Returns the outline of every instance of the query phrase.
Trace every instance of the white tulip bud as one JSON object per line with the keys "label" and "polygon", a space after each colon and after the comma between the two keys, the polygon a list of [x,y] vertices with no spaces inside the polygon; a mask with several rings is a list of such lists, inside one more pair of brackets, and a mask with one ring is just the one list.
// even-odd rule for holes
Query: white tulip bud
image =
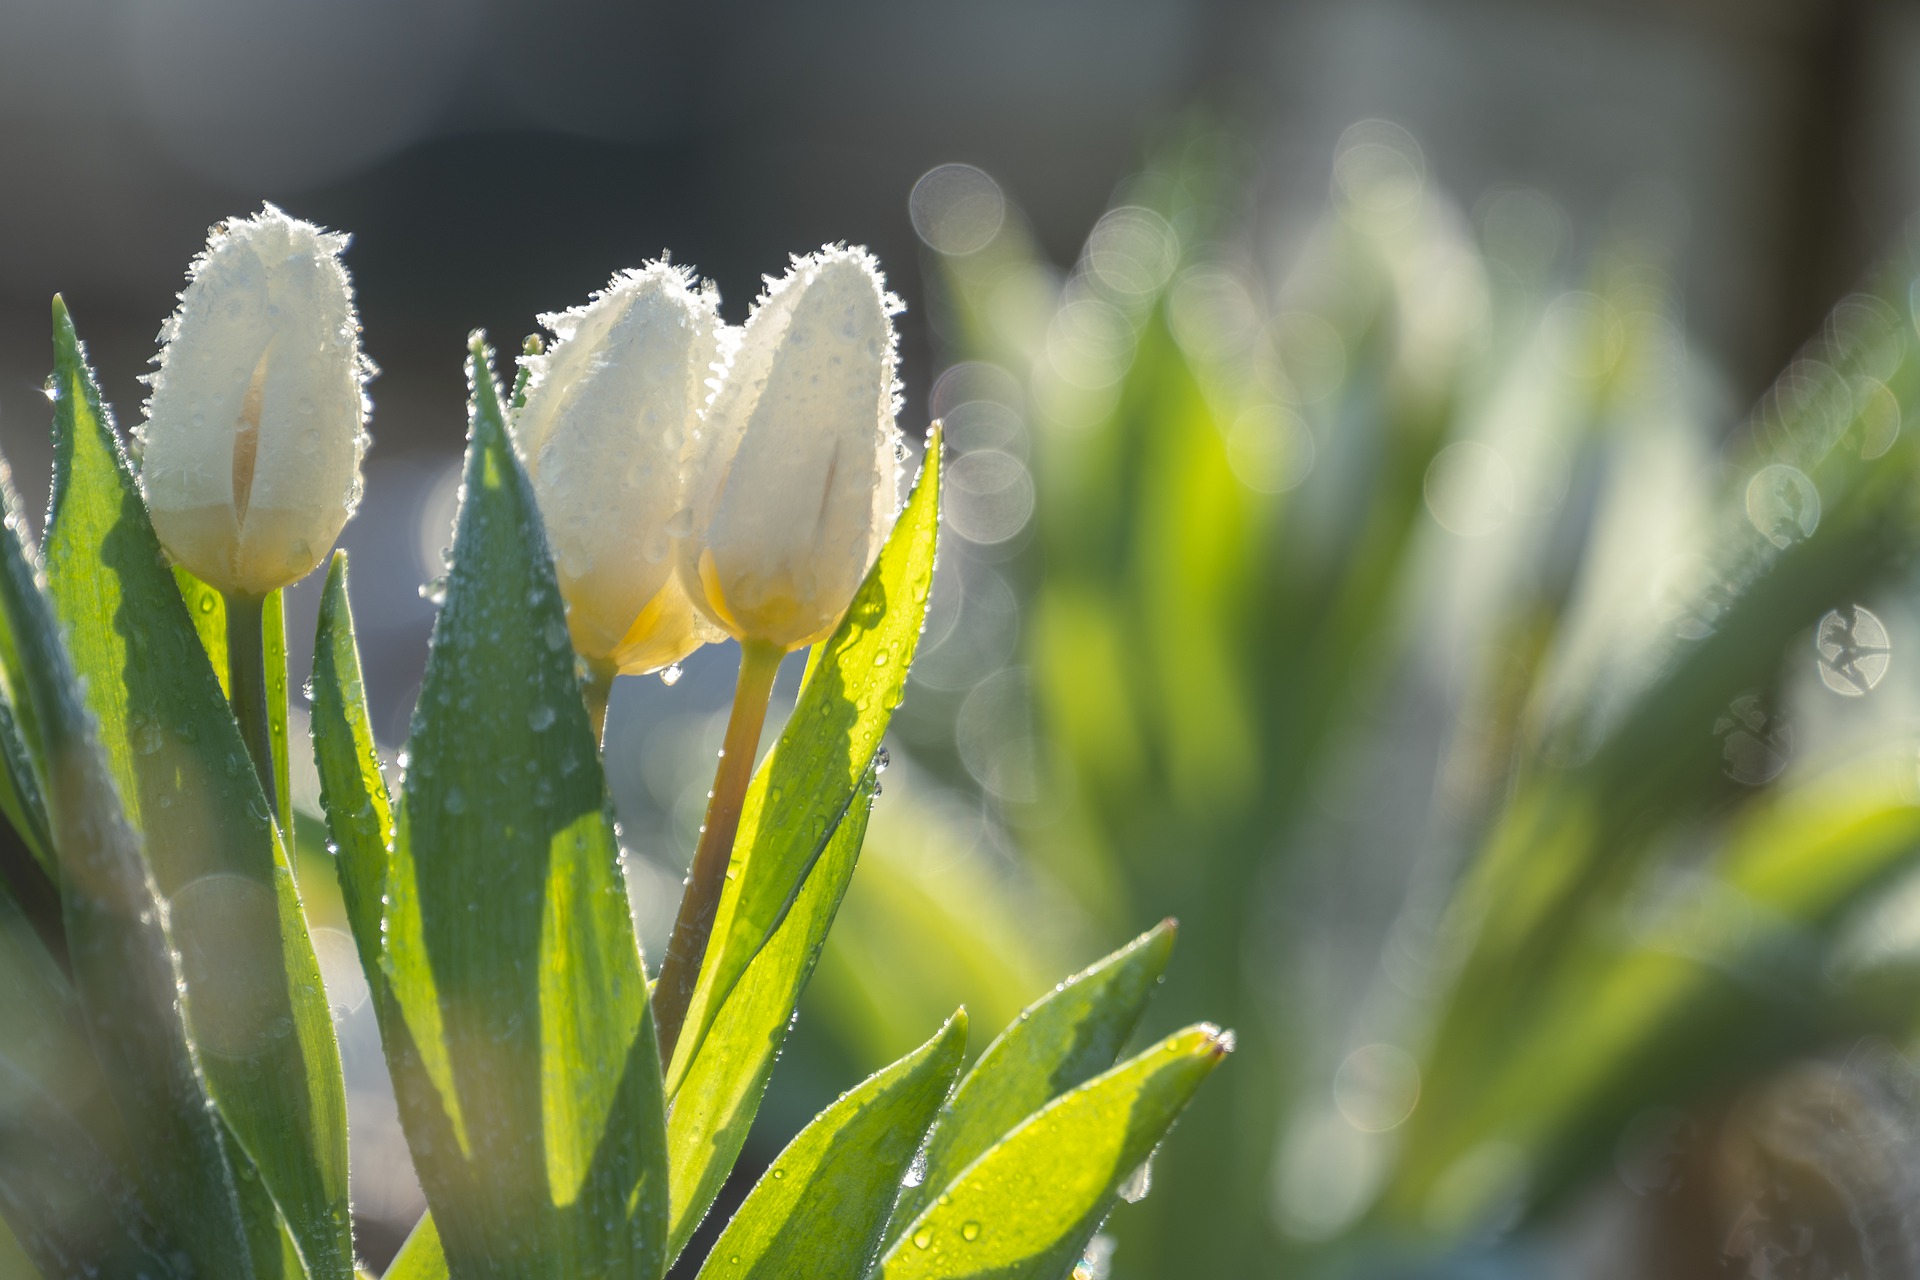
{"label": "white tulip bud", "polygon": [[698,606],[735,638],[794,649],[828,637],[846,610],[888,535],[899,508],[900,445],[895,340],[891,319],[901,304],[886,291],[874,259],[863,249],[829,248],[795,261],[784,279],[768,282],[723,373],[693,450],[689,473],[691,530],[682,548],[681,571]]}
{"label": "white tulip bud", "polygon": [[585,306],[540,318],[558,339],[546,354],[525,358],[530,375],[524,404],[513,429],[546,525],[575,648],[587,660],[632,673],[660,669],[719,636],[689,602],[675,573],[674,532],[685,523],[684,455],[720,354],[722,327],[712,289],[696,290],[687,271],[662,263],[618,275]]}
{"label": "white tulip bud", "polygon": [[367,409],[364,384],[374,371],[360,351],[358,322],[347,272],[338,259],[348,240],[266,205],[258,215],[217,225],[193,264],[176,313],[162,329],[143,430],[142,487],[156,533],[172,558],[220,590],[259,597],[299,579],[321,563],[359,500]]}

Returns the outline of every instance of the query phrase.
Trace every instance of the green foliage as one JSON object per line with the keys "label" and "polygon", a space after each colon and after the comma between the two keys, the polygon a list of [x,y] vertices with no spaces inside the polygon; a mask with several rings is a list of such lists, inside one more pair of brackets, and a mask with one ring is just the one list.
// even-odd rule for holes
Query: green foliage
{"label": "green foliage", "polygon": [[169,572],[65,311],[56,306],[55,470],[45,549],[49,591],[122,798],[144,839],[155,886],[167,902],[172,942],[179,949],[192,1027],[211,1096],[260,1179],[292,1229],[316,1276],[351,1274],[344,1088],[327,1003],[284,849],[175,582]]}
{"label": "green foliage", "polygon": [[[794,717],[754,777],[688,1035],[664,1079],[603,775],[544,533],[481,341],[474,339],[464,500],[397,803],[382,772],[354,631],[344,554],[330,564],[319,615],[311,690],[313,751],[342,908],[367,979],[415,1168],[431,1205],[387,1273],[392,1278],[663,1276],[731,1173],[857,862],[884,760],[878,752],[923,626],[940,515],[939,444],[842,625],[814,654]],[[292,865],[284,623],[279,595],[266,605],[267,747],[281,811],[271,813],[225,693],[231,637],[221,596],[164,561],[136,481],[64,310],[56,306],[55,476],[42,582],[7,493],[0,547],[0,806],[28,855],[0,875],[0,1199],[11,1248],[45,1276],[357,1277],[347,1207],[345,1097],[329,1014]],[[794,1139],[727,1228],[706,1268],[716,1274],[865,1276],[900,1228],[900,1191],[915,1163],[969,1205],[979,1183],[1062,1187],[1059,1205],[1005,1204],[1006,1239],[1065,1270],[1109,1208],[1119,1182],[1145,1159],[1225,1043],[1202,1030],[1083,1085],[1116,1057],[1168,955],[1165,925],[1022,1016],[950,1099],[965,1053],[964,1010],[922,1048],[851,1090]]]}
{"label": "green foliage", "polygon": [[898,1212],[900,1223],[912,1222],[951,1180],[1022,1120],[1062,1094],[1112,1066],[1137,1021],[1170,956],[1175,932],[1171,921],[1165,923],[1083,973],[1075,976],[1029,1008],[986,1050],[944,1108],[927,1150],[922,1178],[903,1192]]}
{"label": "green foliage", "polygon": [[[932,577],[939,506],[939,467],[926,468],[879,558],[834,635],[813,654],[794,715],[748,789],[735,846],[734,863],[713,927],[717,943],[708,950],[667,1078],[671,1090],[678,1087],[720,1007],[747,966],[785,916],[808,873],[851,806],[902,693],[922,625]],[[930,457],[940,457],[940,432],[929,435]]]}
{"label": "green foliage", "polygon": [[[52,609],[17,531],[16,500],[6,493],[5,533],[0,536],[0,606],[20,658],[23,694],[38,726],[62,887],[61,934],[77,991],[70,997],[49,962],[18,927],[9,930],[10,950],[21,957],[18,991],[37,1017],[9,1023],[9,1041],[25,1061],[9,1062],[11,1076],[52,1047],[56,1053],[40,1066],[59,1069],[60,1077],[21,1082],[38,1093],[20,1115],[41,1131],[9,1134],[8,1149],[23,1156],[7,1175],[9,1219],[40,1267],[56,1276],[79,1275],[96,1263],[155,1255],[168,1270],[223,1276],[250,1276],[239,1211],[216,1120],[204,1104],[200,1061],[182,1020],[181,979],[136,832],[129,827]],[[62,1090],[87,1080],[76,1040],[87,1037],[115,1115],[96,1118],[97,1137],[59,1105]],[[102,1181],[103,1192],[76,1205],[33,1203],[102,1176],[96,1142],[103,1142],[124,1160]],[[37,1043],[32,1023],[57,1019],[65,1049]],[[15,1219],[16,1195],[31,1209]],[[76,378],[64,393],[69,399],[83,389]]]}
{"label": "green foliage", "polygon": [[719,1192],[746,1141],[761,1097],[794,1018],[794,1012],[855,869],[872,801],[873,782],[870,776],[813,868],[787,916],[751,964],[720,1011],[684,1079],[673,1093],[668,1121],[670,1190],[672,1194],[670,1255],[677,1256]]}
{"label": "green foliage", "polygon": [[[1421,179],[1417,147],[1397,129],[1364,126],[1338,161],[1332,204],[1264,284],[1269,239],[1247,234],[1241,174],[1218,138],[1188,133],[1127,185],[1069,273],[1053,270],[1012,215],[990,245],[933,262],[933,286],[955,360],[954,440],[1020,456],[1036,489],[1031,536],[979,551],[977,566],[1016,587],[1035,727],[1031,794],[998,798],[1011,834],[1035,868],[1070,887],[1110,938],[1146,907],[1177,912],[1195,948],[1168,982],[1232,1019],[1254,1067],[1223,1080],[1163,1162],[1165,1190],[1114,1223],[1126,1275],[1339,1271],[1387,1247],[1439,1268],[1510,1230],[1538,1249],[1568,1205],[1603,1203],[1636,1122],[1671,1112],[1705,1135],[1685,1174],[1695,1192],[1730,1109],[1788,1064],[1842,1055],[1868,1035],[1913,1047],[1917,968],[1910,943],[1862,951],[1863,930],[1905,931],[1920,854],[1904,683],[1870,694],[1845,646],[1856,605],[1907,616],[1920,523],[1920,363],[1908,253],[1847,298],[1730,443],[1700,403],[1708,372],[1685,346],[1658,236],[1626,222],[1586,258],[1570,258],[1557,211],[1538,193],[1495,189],[1468,226]],[[1364,1048],[1398,1065],[1389,1090],[1366,1076]],[[1016,437],[964,429],[1014,421]]]}
{"label": "green foliage", "polygon": [[767,1279],[824,1275],[865,1275],[922,1138],[952,1086],[964,1053],[967,1019],[961,1010],[928,1043],[845,1094],[797,1135],[760,1179],[713,1248],[701,1276]]}
{"label": "green foliage", "polygon": [[[469,369],[474,389],[472,436],[452,568],[410,743],[412,759],[398,809],[385,887],[383,965],[411,1053],[394,1060],[405,1119],[422,1178],[456,1273],[569,1276],[613,1269],[656,1273],[664,1268],[666,1199],[662,1097],[643,972],[631,929],[599,762],[579,692],[561,602],[530,490],[508,440],[487,353],[476,345]],[[520,673],[506,685],[491,681],[502,670]]]}
{"label": "green foliage", "polygon": [[1149,1177],[1144,1168],[1156,1145],[1204,1079],[1232,1047],[1230,1037],[1204,1024],[1172,1036],[1118,1067],[1063,1094],[1009,1132],[940,1189],[931,1206],[903,1227],[879,1268],[880,1277],[960,1278],[989,1276],[1041,1280],[1070,1270],[1130,1179]]}

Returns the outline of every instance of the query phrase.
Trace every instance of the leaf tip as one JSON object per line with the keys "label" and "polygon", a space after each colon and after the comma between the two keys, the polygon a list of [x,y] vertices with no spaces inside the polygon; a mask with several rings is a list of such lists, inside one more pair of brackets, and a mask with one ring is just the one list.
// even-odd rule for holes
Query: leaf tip
{"label": "leaf tip", "polygon": [[51,311],[53,335],[57,361],[61,363],[76,363],[80,360],[79,343],[77,332],[71,313],[62,294],[57,293],[52,296]]}
{"label": "leaf tip", "polygon": [[956,1008],[935,1038],[934,1045],[938,1048],[951,1048],[957,1050],[964,1047],[967,1037],[969,1020],[967,1008],[963,1005]]}

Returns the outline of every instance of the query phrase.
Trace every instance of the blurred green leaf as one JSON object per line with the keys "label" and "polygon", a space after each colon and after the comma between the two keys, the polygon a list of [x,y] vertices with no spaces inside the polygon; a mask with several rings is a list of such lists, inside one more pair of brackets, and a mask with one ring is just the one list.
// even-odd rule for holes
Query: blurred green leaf
{"label": "blurred green leaf", "polygon": [[[130,1274],[175,1275],[174,1249],[115,1160],[125,1154],[126,1141],[86,1037],[80,1004],[70,984],[4,886],[0,884],[0,1025],[7,1032],[0,1050],[0,1215],[9,1220],[43,1276],[62,1278]],[[11,1274],[0,1258],[0,1275]]]}
{"label": "blurred green leaf", "polygon": [[720,1236],[699,1275],[704,1278],[742,1277],[760,1280],[863,1276],[872,1262],[907,1170],[963,1062],[968,1018],[962,1009],[926,1044],[843,1095],[802,1130],[775,1159]]}
{"label": "blurred green leaf", "polygon": [[989,1046],[944,1107],[928,1146],[924,1179],[903,1191],[896,1219],[896,1232],[914,1220],[961,1171],[1048,1102],[1111,1067],[1137,1022],[1170,957],[1175,935],[1174,923],[1167,921],[1063,984],[1028,1008]]}
{"label": "blurred green leaf", "polygon": [[668,1117],[669,1185],[671,1196],[669,1258],[677,1257],[722,1188],[747,1138],[766,1085],[794,1019],[795,1008],[811,974],[853,874],[868,823],[874,785],[871,771],[807,878],[794,905],[721,1006],[679,1089],[673,1094]]}
{"label": "blurred green leaf", "polygon": [[[98,1280],[103,1276],[144,1276],[159,1280],[185,1280],[191,1270],[179,1264],[188,1260],[159,1227],[121,1171],[76,1120],[0,1052],[0,1206],[17,1242],[43,1280]],[[5,1256],[0,1252],[0,1274],[8,1274]],[[225,1274],[245,1275],[243,1266]]]}
{"label": "blurred green leaf", "polygon": [[1717,1083],[1747,1079],[1828,1037],[1898,1030],[1849,1022],[1828,983],[1825,952],[1835,926],[1847,913],[1920,858],[1920,806],[1849,770],[1760,799],[1740,814],[1712,870],[1676,880],[1634,912],[1586,920],[1546,971],[1533,979],[1540,989],[1497,1050],[1483,1057],[1472,1078],[1431,1073],[1383,1209],[1391,1217],[1470,1223],[1487,1205],[1455,1194],[1436,1209],[1436,1188],[1473,1148],[1503,1142],[1523,1156],[1529,1203],[1551,1204],[1578,1175],[1610,1157],[1619,1134],[1634,1115],[1652,1106],[1692,1102]]}
{"label": "blurred green leaf", "polygon": [[963,1277],[999,1280],[1061,1280],[1080,1257],[1128,1179],[1147,1161],[1193,1093],[1232,1047],[1231,1036],[1202,1024],[1175,1034],[1134,1058],[1060,1096],[989,1149],[946,1185],[938,1188],[934,1204],[902,1229],[876,1274],[884,1280],[958,1280]]}
{"label": "blurred green leaf", "polygon": [[0,884],[0,1026],[6,1033],[0,1052],[28,1079],[70,1110],[79,1111],[101,1088],[99,1072],[88,1045],[80,1005],[67,976],[40,941],[26,915],[4,884]]}
{"label": "blurred green leaf", "polygon": [[167,901],[172,941],[179,949],[190,1002],[190,1023],[212,1097],[290,1224],[313,1276],[341,1280],[352,1275],[344,1088],[329,1008],[287,860],[235,725],[157,540],[64,305],[55,301],[55,471],[45,547],[50,590],[128,816],[143,835],[154,880]]}
{"label": "blurred green leaf", "polygon": [[891,1061],[918,1043],[922,1029],[962,1003],[981,1026],[1005,1026],[1069,965],[1063,954],[1078,922],[1077,903],[1005,861],[961,808],[919,791],[914,773],[902,768],[891,773],[886,804],[877,807],[861,854],[861,870],[846,895],[802,1008],[802,1016],[817,1018],[844,1046],[859,1070]]}
{"label": "blurred green leaf", "polygon": [[669,1089],[677,1090],[727,995],[782,920],[858,792],[900,698],[924,622],[939,526],[941,435],[937,427],[929,434],[925,466],[877,561],[833,636],[814,653],[792,717],[747,790],[728,876],[701,971],[667,1075]]}
{"label": "blurred green leaf", "polygon": [[438,617],[413,728],[386,889],[386,970],[418,1059],[397,1088],[416,1162],[452,1269],[468,1276],[658,1274],[664,1267],[667,1209],[664,1105],[643,969],[634,937],[600,763],[580,691],[560,597],[533,495],[506,434],[488,352],[476,336],[468,362],[474,398],[464,491],[445,603]]}
{"label": "blurred green leaf", "polygon": [[[252,1275],[229,1170],[221,1150],[216,1121],[205,1105],[204,1081],[181,1015],[193,996],[180,994],[180,976],[137,834],[127,823],[71,660],[29,554],[19,541],[10,485],[0,485],[0,610],[19,649],[23,684],[47,755],[50,820],[61,863],[62,898],[69,954],[89,1040],[125,1129],[127,1145],[155,1220],[165,1223],[195,1273],[211,1277]],[[68,381],[67,398],[81,389]]]}

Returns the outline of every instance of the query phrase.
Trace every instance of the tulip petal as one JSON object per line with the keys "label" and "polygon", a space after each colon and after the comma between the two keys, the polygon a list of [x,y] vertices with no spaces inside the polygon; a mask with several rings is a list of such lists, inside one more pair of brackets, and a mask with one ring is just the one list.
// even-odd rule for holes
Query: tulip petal
{"label": "tulip petal", "polygon": [[897,508],[899,474],[895,337],[890,318],[899,305],[885,290],[875,263],[863,250],[839,248],[797,259],[786,277],[771,286],[746,324],[703,425],[690,468],[692,534],[681,556],[682,576],[715,623],[740,638],[770,642],[791,649],[819,641],[831,633],[883,544]]}
{"label": "tulip petal", "polygon": [[674,521],[684,507],[683,453],[706,396],[706,379],[720,356],[720,324],[713,290],[696,288],[685,269],[656,263],[618,275],[585,306],[541,318],[558,339],[546,353],[523,360],[529,374],[524,405],[514,419],[514,440],[534,488],[551,546],[575,648],[585,657],[635,672],[665,667],[716,636],[671,584],[674,576]]}

